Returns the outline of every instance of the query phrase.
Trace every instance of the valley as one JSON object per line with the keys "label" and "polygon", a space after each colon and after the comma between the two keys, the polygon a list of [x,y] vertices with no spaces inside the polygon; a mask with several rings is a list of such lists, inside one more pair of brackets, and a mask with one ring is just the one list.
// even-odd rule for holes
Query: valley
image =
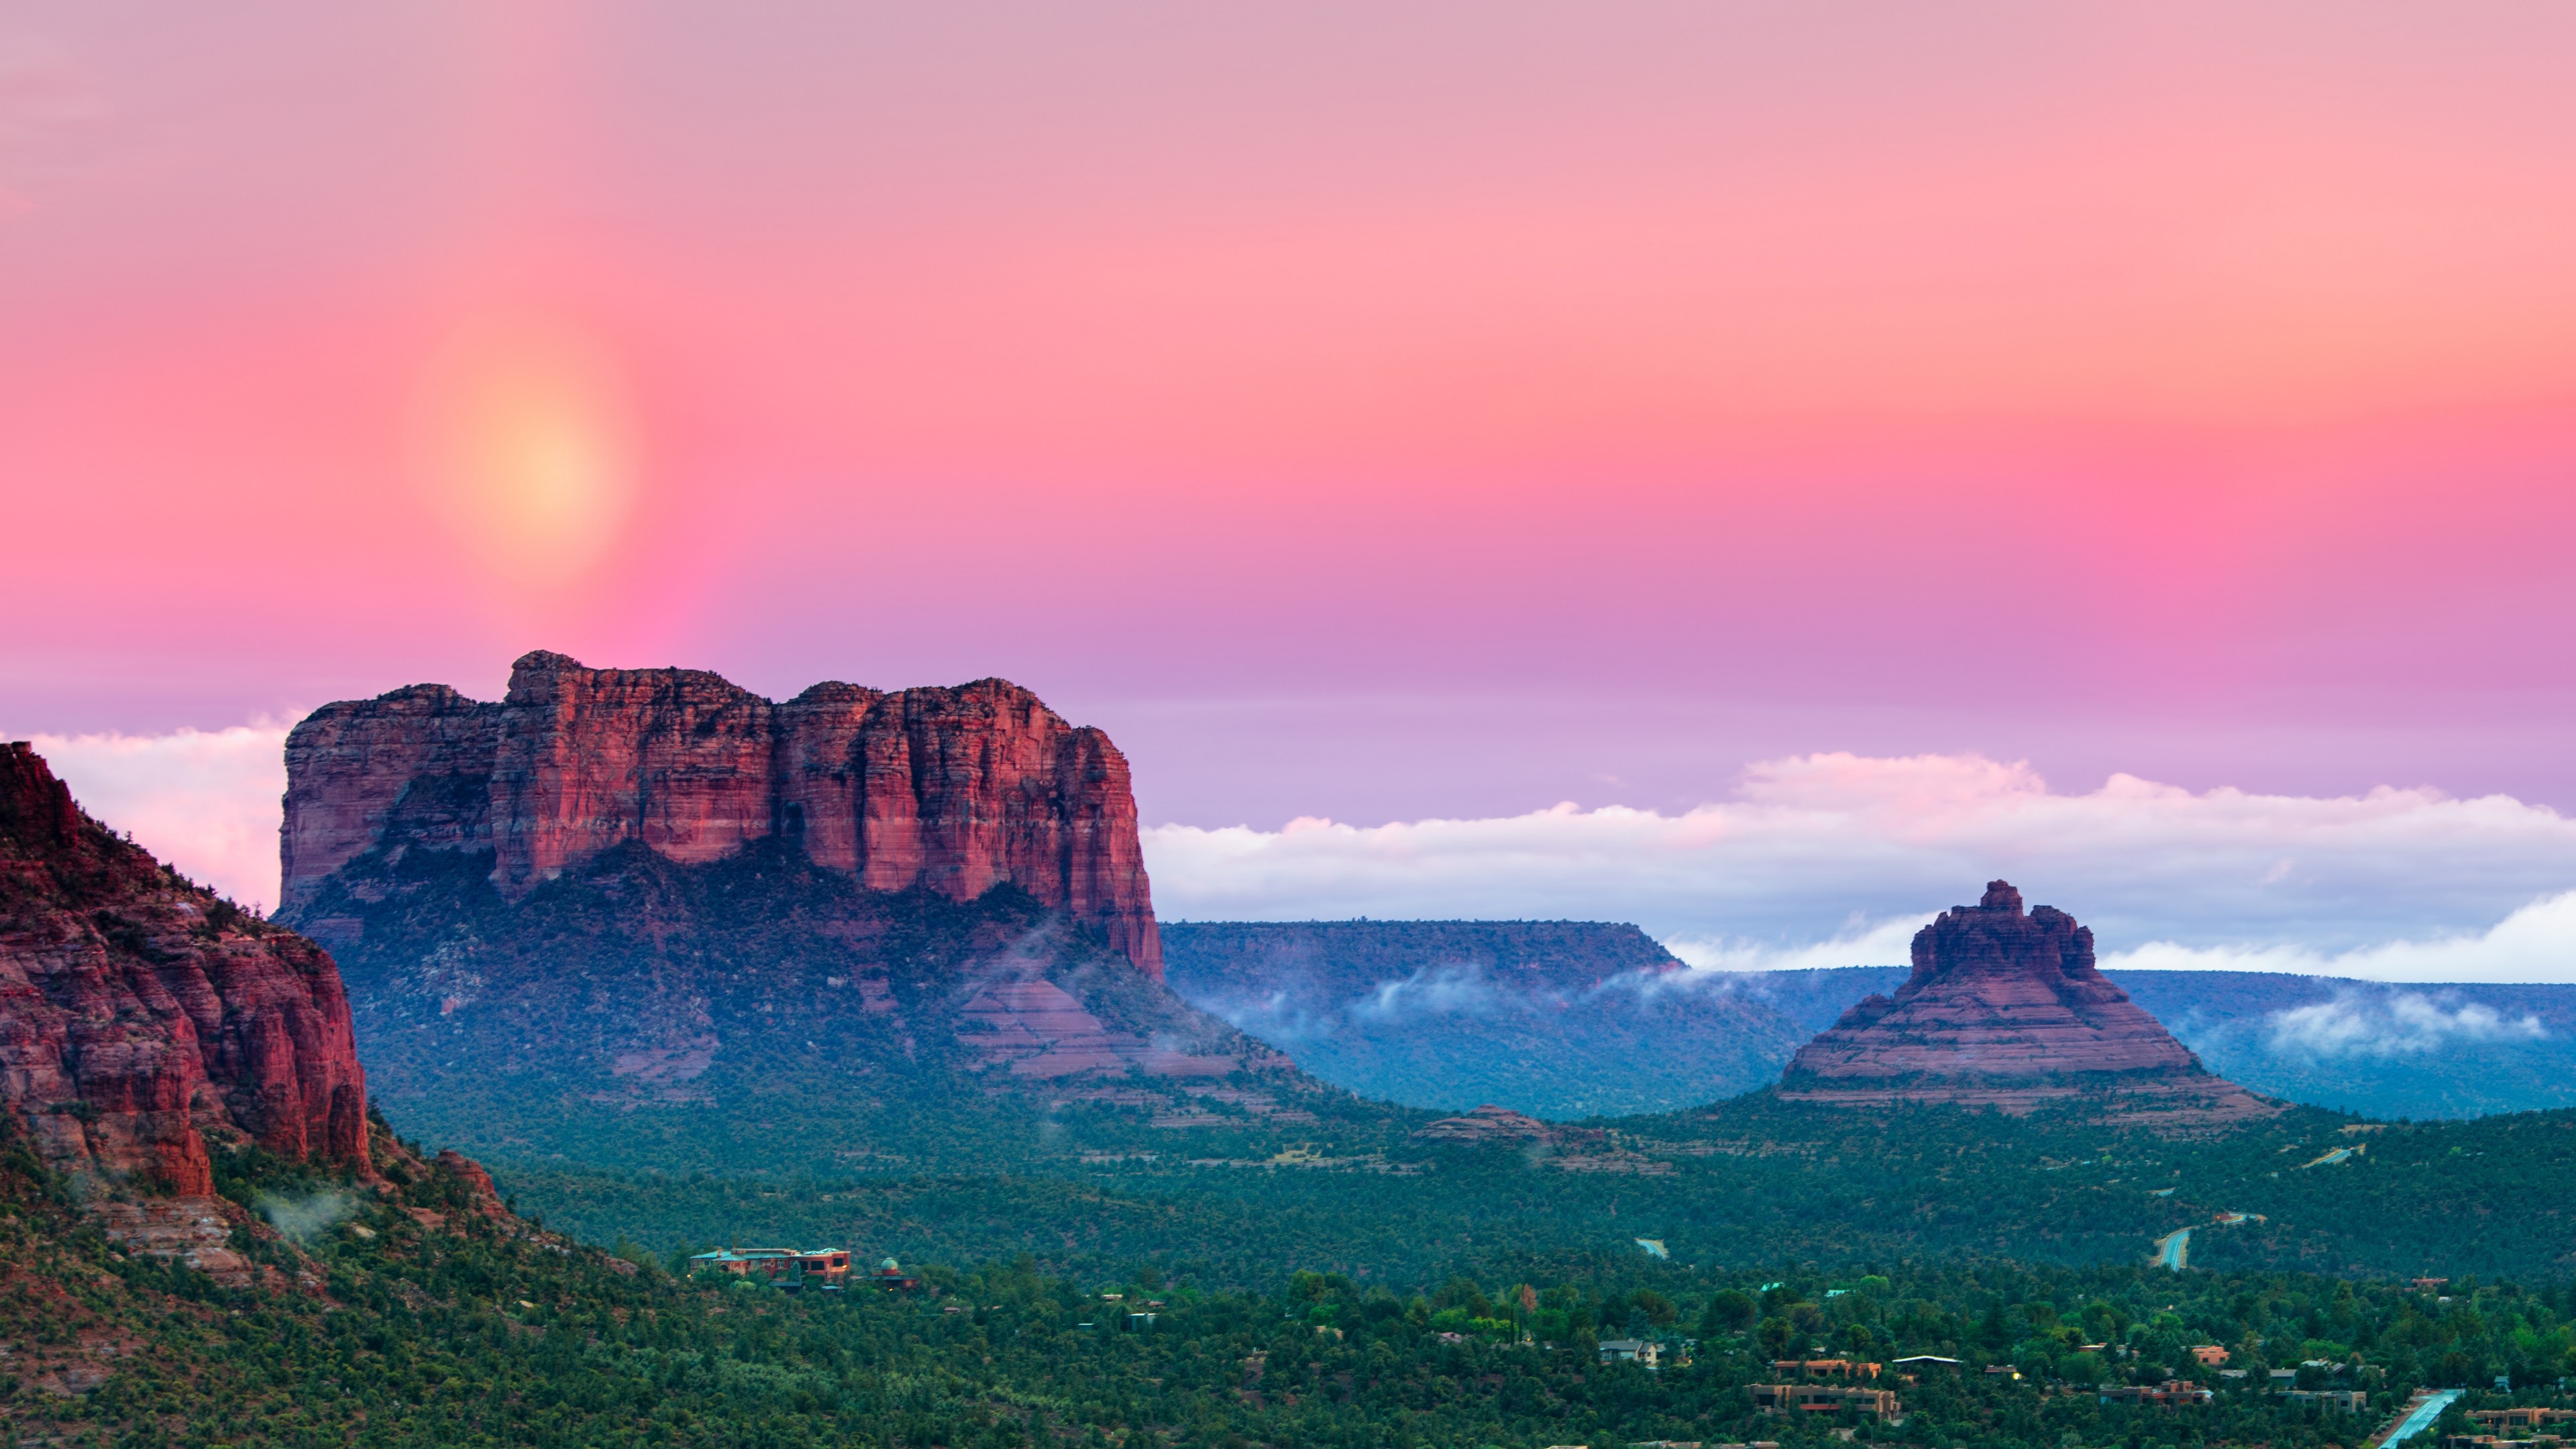
{"label": "valley", "polygon": [[[420,1442],[1047,1444],[1411,1443],[1427,1433],[1539,1445],[1567,1433],[1803,1442],[1836,1427],[1930,1449],[2135,1433],[2174,1396],[2207,1398],[2206,1427],[2283,1444],[2348,1443],[2426,1381],[2473,1387],[2453,1416],[2552,1397],[2575,1366],[2576,1111],[2395,1123],[2256,1094],[2215,1074],[2093,965],[2090,932],[1998,882],[1918,935],[1914,970],[1725,979],[1688,971],[1635,928],[1582,923],[1156,924],[1140,868],[1115,895],[1083,895],[1084,859],[1133,860],[1133,802],[1080,760],[1116,758],[998,682],[901,716],[910,764],[889,774],[778,751],[797,730],[705,674],[596,670],[532,655],[500,710],[424,687],[319,714],[291,759],[288,853],[307,865],[277,923],[243,914],[112,837],[25,753],[6,793],[17,970],[6,1229],[18,1235],[0,1328],[27,1368],[0,1413],[39,1438],[102,1425],[135,1442]],[[757,1279],[691,1279],[691,1255],[756,1243],[896,1260],[918,1293],[784,1293]],[[1782,1421],[1764,1409],[1828,1354],[1968,1365]],[[886,699],[850,694],[849,760],[863,760]],[[2180,1388],[2219,1346],[2266,1377]],[[816,851],[812,831],[838,817],[853,847]]]}

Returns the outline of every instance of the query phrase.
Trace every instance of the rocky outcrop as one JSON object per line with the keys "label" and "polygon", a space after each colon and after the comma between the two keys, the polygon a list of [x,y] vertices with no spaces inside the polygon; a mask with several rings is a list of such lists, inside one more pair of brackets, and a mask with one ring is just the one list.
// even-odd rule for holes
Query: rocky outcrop
{"label": "rocky outcrop", "polygon": [[451,1148],[441,1150],[431,1162],[434,1168],[455,1178],[461,1184],[471,1209],[487,1218],[508,1223],[516,1223],[515,1215],[509,1211],[488,1171],[475,1161]]}
{"label": "rocky outcrop", "polygon": [[1415,1140],[1478,1143],[1517,1141],[1552,1143],[1557,1140],[1558,1132],[1546,1123],[1506,1108],[1487,1104],[1476,1108],[1466,1115],[1439,1119],[1410,1134]]}
{"label": "rocky outcrop", "polygon": [[2020,894],[2006,881],[1994,881],[1977,906],[1953,908],[1922,929],[1912,942],[1913,972],[1892,996],[1870,995],[1795,1055],[1782,1079],[1783,1099],[1839,1103],[1946,1102],[2024,1112],[2071,1098],[2103,1098],[2123,1118],[2193,1127],[2274,1114],[2280,1109],[2207,1072],[2187,1049],[2095,968],[2093,933],[2064,912],[2043,905],[2024,914]]}
{"label": "rocky outcrop", "polygon": [[305,918],[333,873],[371,851],[490,851],[492,883],[511,900],[629,840],[685,865],[727,859],[761,838],[793,837],[817,863],[885,892],[921,886],[961,901],[1006,883],[1078,921],[1094,925],[1136,966],[1159,980],[1162,964],[1126,760],[1100,730],[1070,727],[1027,690],[998,679],[890,693],[830,682],[776,704],[703,671],[592,669],[542,650],[517,660],[503,701],[477,703],[444,686],[422,685],[318,709],[290,734],[282,843],[283,917],[328,934],[356,929],[354,920]]}
{"label": "rocky outcrop", "polygon": [[252,1141],[289,1158],[321,1157],[366,1166],[366,1086],[353,1043],[350,1009],[332,960],[309,940],[246,915],[211,893],[191,885],[84,814],[28,744],[0,746],[0,1102],[20,1118],[41,1155],[57,1170],[149,1179],[181,1195],[212,1192],[208,1139]]}

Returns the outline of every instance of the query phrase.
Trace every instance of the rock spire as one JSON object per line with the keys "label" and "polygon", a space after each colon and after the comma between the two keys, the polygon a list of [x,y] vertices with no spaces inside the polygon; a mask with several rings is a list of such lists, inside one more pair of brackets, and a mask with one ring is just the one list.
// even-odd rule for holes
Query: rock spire
{"label": "rock spire", "polygon": [[2093,933],[2064,912],[2044,905],[2024,913],[2022,896],[2008,881],[1991,881],[1978,904],[1946,910],[1913,938],[1911,976],[1891,997],[1872,994],[1798,1052],[1782,1078],[1783,1099],[1837,1103],[1948,1102],[2026,1112],[2053,1100],[2092,1096],[2114,1099],[2119,1117],[2191,1127],[2269,1115],[2279,1110],[2204,1069],[2196,1057],[2096,968]]}

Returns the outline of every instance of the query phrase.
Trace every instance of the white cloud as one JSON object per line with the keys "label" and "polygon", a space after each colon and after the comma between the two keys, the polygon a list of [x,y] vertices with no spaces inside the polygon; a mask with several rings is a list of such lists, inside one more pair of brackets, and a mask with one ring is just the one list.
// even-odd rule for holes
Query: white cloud
{"label": "white cloud", "polygon": [[1358,826],[1305,818],[1278,830],[1159,825],[1144,840],[1158,905],[1167,918],[1264,919],[1376,917],[1567,918],[1634,920],[1700,966],[1905,964],[1912,927],[1942,907],[1974,899],[1998,875],[2093,925],[2107,964],[2316,971],[2410,979],[2576,979],[2576,905],[2556,903],[2576,887],[2576,821],[2505,796],[2457,799],[2423,788],[2324,798],[2181,789],[2119,774],[2089,793],[2057,793],[2029,767],[1966,756],[1875,758],[1827,753],[1754,765],[1734,798],[1679,814],[1567,805],[1516,817]]}
{"label": "white cloud", "polygon": [[1863,929],[1844,932],[1810,944],[1778,945],[1762,941],[1672,936],[1662,942],[1674,956],[1692,966],[1715,971],[1822,969],[1858,965],[1910,965],[1911,938],[1938,913],[1926,912]]}
{"label": "white cloud", "polygon": [[1461,1015],[1480,1016],[1493,1013],[1503,1002],[1474,962],[1456,966],[1420,969],[1403,979],[1382,982],[1347,1007],[1350,1015],[1362,1021],[1386,1024],[1425,1017]]}
{"label": "white cloud", "polygon": [[2363,1055],[2385,1057],[2426,1053],[2456,1043],[2543,1039],[2549,1035],[2535,1015],[2508,1018],[2487,1005],[2470,1002],[2449,1009],[2420,993],[2408,991],[2377,998],[2346,990],[2330,1001],[2276,1012],[2266,1019],[2271,1048],[2323,1057]]}
{"label": "white cloud", "polygon": [[278,897],[281,801],[285,786],[283,751],[286,728],[262,725],[208,732],[186,729],[162,736],[94,735],[32,735],[31,742],[90,815],[133,838],[160,859],[243,904],[272,908]]}
{"label": "white cloud", "polygon": [[2294,942],[2188,947],[2167,941],[2153,942],[2133,951],[2106,956],[2103,965],[2122,969],[2259,971],[2398,982],[2451,981],[2519,982],[2576,981],[2576,892],[2567,892],[2526,905],[2485,931],[2451,932],[2328,953]]}

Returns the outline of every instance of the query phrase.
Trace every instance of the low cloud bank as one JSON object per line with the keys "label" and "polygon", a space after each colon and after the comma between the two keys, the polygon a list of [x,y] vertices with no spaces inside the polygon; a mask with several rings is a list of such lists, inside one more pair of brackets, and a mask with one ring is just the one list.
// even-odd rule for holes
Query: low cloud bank
{"label": "low cloud bank", "polygon": [[1489,1015],[1505,1003],[1476,963],[1466,964],[1420,969],[1401,979],[1383,981],[1346,1007],[1350,1017],[1365,1022],[1387,1026],[1422,1017]]}
{"label": "low cloud bank", "polygon": [[1810,944],[1776,945],[1764,942],[1673,935],[1662,942],[1675,957],[1694,967],[1723,972],[1822,969],[1859,965],[1909,965],[1911,939],[1938,912],[1927,912],[1847,932]]}
{"label": "low cloud bank", "polygon": [[[1729,970],[1906,963],[1908,940],[1922,921],[2000,875],[2093,925],[2106,964],[2134,969],[2241,969],[2409,981],[2576,981],[2576,820],[2505,796],[2456,799],[2428,789],[2378,789],[2361,796],[2322,798],[2186,790],[2118,774],[2091,792],[2058,792],[2029,767],[1960,754],[1885,758],[1820,753],[1752,765],[1733,798],[1680,813],[1567,804],[1515,817],[1357,825],[1303,818],[1277,830],[1168,824],[1146,829],[1143,842],[1160,914],[1181,919],[1524,918],[1633,920],[1696,966]],[[35,736],[35,742],[89,810],[192,876],[247,904],[274,905],[284,728],[264,725],[153,736]],[[1429,981],[1405,988],[1425,1007],[1445,991],[1463,1008],[1473,990]]]}
{"label": "low cloud bank", "polygon": [[2503,795],[2459,800],[2428,789],[2384,789],[2337,799],[2186,790],[2119,774],[2089,793],[2059,793],[2029,767],[1962,755],[1877,758],[1829,754],[1767,762],[1750,768],[1735,798],[1681,813],[1565,805],[1516,817],[1358,825],[1304,818],[1277,830],[1164,825],[1146,831],[1145,849],[1161,914],[1182,919],[1563,918],[1634,920],[1695,965],[1723,970],[1905,963],[1911,933],[1938,909],[1974,899],[1985,880],[2000,875],[2091,924],[2109,966],[2273,970],[2412,980],[2576,980],[2576,821]]}
{"label": "low cloud bank", "polygon": [[2295,942],[2190,947],[2167,941],[2153,942],[2134,951],[2110,954],[2102,963],[2109,968],[2147,970],[2224,970],[2270,972],[2396,982],[2576,982],[2576,891],[2533,901],[2486,930],[2432,934],[2331,953]]}
{"label": "low cloud bank", "polygon": [[300,1243],[307,1242],[354,1214],[357,1203],[349,1194],[335,1190],[325,1190],[290,1198],[263,1194],[257,1201],[258,1210],[279,1232]]}
{"label": "low cloud bank", "polygon": [[2273,1050],[2322,1057],[2370,1056],[2383,1058],[2426,1053],[2459,1044],[2543,1040],[2550,1035],[2536,1016],[2528,1013],[2509,1018],[2489,1005],[2474,1002],[2446,1005],[2417,992],[2406,991],[2376,998],[2345,991],[2332,1001],[2276,1012],[2267,1019],[2267,1039]]}
{"label": "low cloud bank", "polygon": [[285,789],[284,727],[262,725],[208,732],[188,729],[157,736],[105,734],[31,736],[31,742],[90,815],[125,833],[181,872],[247,906],[271,909],[278,899],[280,803]]}

